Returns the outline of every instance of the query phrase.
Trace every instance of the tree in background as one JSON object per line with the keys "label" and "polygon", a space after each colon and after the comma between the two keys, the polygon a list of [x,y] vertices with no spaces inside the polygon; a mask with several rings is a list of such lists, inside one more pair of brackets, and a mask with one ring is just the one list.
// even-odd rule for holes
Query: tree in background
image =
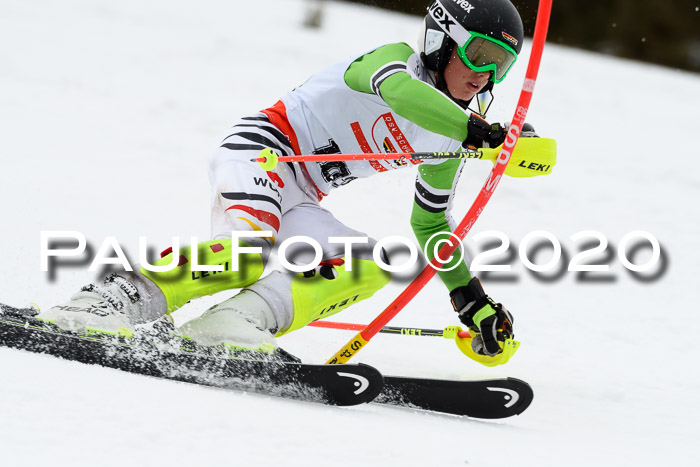
{"label": "tree in background", "polygon": [[[670,1],[648,0],[609,0],[603,1],[581,0],[554,0],[548,41],[609,54],[700,72],[700,0],[676,0]],[[429,0],[349,0],[356,2],[423,16]],[[531,35],[536,17],[538,0],[511,0],[521,13],[527,34]]]}
{"label": "tree in background", "polygon": [[326,0],[305,0],[306,6],[306,10],[303,25],[310,28],[318,28],[321,26],[325,1]]}

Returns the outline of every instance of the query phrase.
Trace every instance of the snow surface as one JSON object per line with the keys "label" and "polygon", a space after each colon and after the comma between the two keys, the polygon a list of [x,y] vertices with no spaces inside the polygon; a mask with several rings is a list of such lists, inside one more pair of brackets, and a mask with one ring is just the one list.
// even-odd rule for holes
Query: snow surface
{"label": "snow surface", "polygon": [[[697,366],[698,290],[697,282],[700,176],[695,169],[700,154],[692,139],[700,86],[698,75],[548,45],[529,117],[541,134],[558,140],[559,162],[551,176],[528,179],[504,179],[472,233],[502,230],[516,246],[532,230],[552,231],[571,257],[579,246],[568,237],[583,230],[599,230],[609,239],[612,253],[626,232],[642,229],[659,239],[668,265],[653,281],[636,281],[613,254],[603,261],[611,265],[611,281],[582,282],[568,272],[549,282],[538,280],[514,258],[512,282],[485,280],[487,291],[514,312],[521,349],[506,367],[484,368],[468,360],[447,340],[379,335],[354,360],[369,363],[386,373],[458,378],[515,376],[529,381],[536,391],[533,406],[521,416],[493,423],[371,405],[351,408],[335,408],[158,380],[0,348],[0,447],[2,465],[426,465],[700,465],[697,447],[700,382]],[[41,230],[78,230],[97,248],[106,236],[115,236],[135,263],[139,236],[145,235],[157,249],[168,245],[171,236],[208,238],[209,230],[208,156],[234,119],[269,105],[322,67],[390,41],[416,42],[418,18],[329,1],[322,30],[302,29],[304,2],[297,0],[254,2],[214,0],[186,1],[6,0],[0,3],[0,192],[2,215],[0,301],[16,305],[56,303],[94,278],[86,265],[59,268],[53,281],[38,267]],[[354,182],[323,201],[341,220],[376,237],[408,235],[414,172],[409,170]],[[394,324],[435,327],[457,324],[442,284],[433,280],[395,320]],[[350,338],[350,332],[307,328],[280,339],[280,344],[310,362],[322,362]],[[489,118],[505,122],[512,117],[527,61],[525,55],[502,86]],[[491,167],[487,163],[472,161],[462,178],[453,214],[461,219]],[[341,321],[368,322],[402,290],[406,282],[393,284],[371,299],[338,316]],[[175,313],[180,322],[199,313],[215,300],[209,297]],[[650,255],[645,248],[634,259],[640,264]],[[550,255],[544,250],[535,261],[544,263]]]}

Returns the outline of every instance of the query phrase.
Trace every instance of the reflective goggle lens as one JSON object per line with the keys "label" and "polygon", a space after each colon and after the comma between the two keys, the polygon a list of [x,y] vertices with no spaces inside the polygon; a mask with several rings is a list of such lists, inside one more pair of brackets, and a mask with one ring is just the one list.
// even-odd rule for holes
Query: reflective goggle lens
{"label": "reflective goggle lens", "polygon": [[493,81],[497,83],[503,80],[508,71],[516,60],[518,55],[512,50],[509,50],[505,47],[485,37],[477,36],[472,36],[463,47],[458,47],[458,54],[465,64],[475,71],[479,72],[484,71],[489,71],[493,72]]}

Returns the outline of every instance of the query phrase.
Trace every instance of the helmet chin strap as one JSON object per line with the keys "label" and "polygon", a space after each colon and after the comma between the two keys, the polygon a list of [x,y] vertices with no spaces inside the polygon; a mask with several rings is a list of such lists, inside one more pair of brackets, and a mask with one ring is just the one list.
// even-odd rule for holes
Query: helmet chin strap
{"label": "helmet chin strap", "polygon": [[456,103],[466,111],[471,100],[466,101],[455,98],[450,92],[445,81],[444,72],[449,62],[453,49],[454,51],[455,42],[450,40],[448,45],[442,52],[439,58],[438,65],[436,88],[449,97]]}

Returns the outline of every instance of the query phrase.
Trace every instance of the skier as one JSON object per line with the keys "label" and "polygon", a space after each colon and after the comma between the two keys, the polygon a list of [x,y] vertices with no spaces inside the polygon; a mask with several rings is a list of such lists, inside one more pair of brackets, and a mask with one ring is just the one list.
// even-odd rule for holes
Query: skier
{"label": "skier", "polygon": [[[466,148],[496,147],[503,143],[507,129],[498,124],[488,124],[478,113],[477,98],[491,95],[492,88],[506,77],[523,45],[523,28],[518,12],[508,0],[435,0],[428,6],[416,53],[405,43],[389,44],[321,71],[272,106],[238,121],[213,155],[209,169],[212,186],[212,240],[175,252],[165,251],[156,266],[178,263],[171,272],[140,270],[111,276],[85,287],[68,302],[45,311],[39,317],[68,330],[131,334],[137,324],[158,321],[194,298],[243,287],[242,291],[174,331],[204,345],[276,354],[276,337],[338,312],[374,294],[389,282],[390,276],[374,262],[371,251],[376,241],[354,246],[351,257],[344,257],[344,244],[331,242],[330,237],[366,237],[338,220],[319,203],[332,190],[360,178],[413,165],[398,161],[280,163],[270,172],[253,160],[267,147],[279,155],[372,152],[456,151]],[[504,341],[513,337],[513,318],[506,308],[492,300],[461,260],[452,270],[439,272],[459,318],[472,331],[474,351],[498,362]],[[411,225],[422,248],[434,233],[437,240],[448,238],[453,226],[449,211],[464,159],[441,159],[419,163]],[[322,260],[316,270],[299,273],[276,270],[262,277],[271,251],[285,239],[300,235],[310,237],[322,245]],[[191,269],[194,247],[200,264],[221,266],[222,272],[198,272]],[[297,264],[308,264],[310,252],[298,247],[291,255]],[[237,247],[241,252],[239,268],[231,268],[231,251]]]}

